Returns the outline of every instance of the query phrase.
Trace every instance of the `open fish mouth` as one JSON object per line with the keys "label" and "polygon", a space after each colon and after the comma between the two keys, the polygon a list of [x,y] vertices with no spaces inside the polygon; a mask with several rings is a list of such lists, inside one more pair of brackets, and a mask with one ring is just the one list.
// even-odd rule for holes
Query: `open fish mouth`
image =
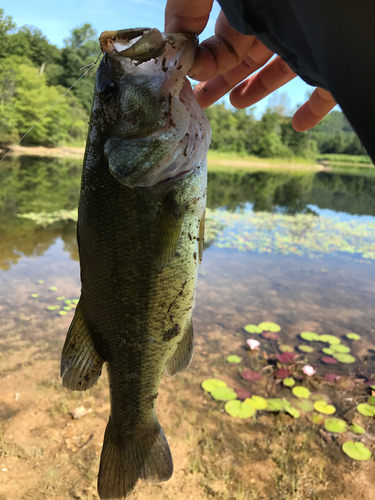
{"label": "open fish mouth", "polygon": [[98,72],[96,92],[102,96],[102,106],[109,109],[111,105],[108,100],[108,94],[114,94],[116,113],[106,113],[112,118],[111,135],[106,142],[105,149],[112,175],[121,183],[129,187],[143,187],[169,183],[180,180],[194,172],[205,158],[205,151],[210,141],[209,128],[206,117],[195,99],[189,82],[186,77],[194,61],[197,39],[194,35],[162,33],[156,29],[138,28],[134,29],[103,32],[99,39],[104,56]]}

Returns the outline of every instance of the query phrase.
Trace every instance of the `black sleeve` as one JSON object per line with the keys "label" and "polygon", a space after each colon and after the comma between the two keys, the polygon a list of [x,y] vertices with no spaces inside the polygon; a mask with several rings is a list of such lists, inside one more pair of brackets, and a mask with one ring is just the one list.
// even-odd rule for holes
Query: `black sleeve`
{"label": "black sleeve", "polygon": [[299,76],[312,85],[318,85],[330,91],[338,102],[374,162],[375,156],[375,0],[219,0],[230,24],[240,32],[257,36],[266,46],[281,56]]}

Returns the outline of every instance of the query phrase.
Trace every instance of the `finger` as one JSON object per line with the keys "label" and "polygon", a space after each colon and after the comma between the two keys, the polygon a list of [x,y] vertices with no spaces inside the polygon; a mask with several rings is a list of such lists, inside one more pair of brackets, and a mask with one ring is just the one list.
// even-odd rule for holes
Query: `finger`
{"label": "finger", "polygon": [[207,24],[212,7],[213,0],[168,0],[165,11],[165,31],[170,33],[189,32],[200,34]]}
{"label": "finger", "polygon": [[248,76],[261,67],[272,57],[273,52],[264,46],[260,41],[256,39],[249,52],[240,65],[217,77],[208,81],[197,84],[194,89],[194,94],[200,105],[203,109],[215,102]]}
{"label": "finger", "polygon": [[300,132],[308,130],[316,125],[335,107],[337,103],[331,93],[323,89],[318,87],[314,91],[307,102],[302,105],[295,113],[292,120],[292,125],[295,130]]}
{"label": "finger", "polygon": [[255,42],[256,37],[241,34],[230,26],[224,13],[221,11],[218,17],[215,27],[215,35],[202,42],[198,48],[194,65],[189,74],[192,78],[202,81],[205,81],[213,78],[225,72],[230,70],[240,64]]}
{"label": "finger", "polygon": [[282,59],[278,56],[265,66],[255,75],[246,80],[233,89],[230,95],[231,104],[235,107],[240,109],[248,107],[262,99],[297,76]]}

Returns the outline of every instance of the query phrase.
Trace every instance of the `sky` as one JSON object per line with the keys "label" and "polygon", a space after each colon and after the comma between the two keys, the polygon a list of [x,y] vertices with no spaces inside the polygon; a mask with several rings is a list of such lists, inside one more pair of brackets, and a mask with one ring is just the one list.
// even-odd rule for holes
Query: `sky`
{"label": "sky", "polygon": [[[18,27],[25,25],[38,27],[51,43],[60,47],[64,46],[63,40],[69,37],[71,30],[85,23],[90,23],[96,30],[99,35],[102,31],[122,29],[136,27],[154,27],[163,31],[165,0],[124,0],[114,3],[95,0],[65,0],[61,1],[45,0],[3,0],[1,7],[7,15],[11,16]],[[314,89],[297,77],[286,85],[271,97],[267,97],[256,105],[255,115],[259,118],[267,107],[277,104],[278,99],[288,102],[291,110],[295,109],[298,104],[302,104],[306,99],[306,93]],[[205,30],[200,36],[200,41],[213,35],[215,22],[221,7],[215,1],[210,18]],[[228,97],[225,102],[229,103]],[[287,97],[281,94],[286,93]]]}

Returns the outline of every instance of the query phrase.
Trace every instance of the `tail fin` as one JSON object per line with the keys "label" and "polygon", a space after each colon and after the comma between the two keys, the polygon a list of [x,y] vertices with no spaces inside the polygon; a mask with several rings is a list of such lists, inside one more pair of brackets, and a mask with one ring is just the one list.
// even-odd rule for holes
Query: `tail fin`
{"label": "tail fin", "polygon": [[109,500],[126,498],[136,485],[139,478],[149,482],[162,482],[171,478],[173,471],[173,463],[168,443],[156,416],[143,436],[128,440],[121,440],[115,430],[112,419],[109,419],[105,433],[98,479],[98,492],[101,500]]}

